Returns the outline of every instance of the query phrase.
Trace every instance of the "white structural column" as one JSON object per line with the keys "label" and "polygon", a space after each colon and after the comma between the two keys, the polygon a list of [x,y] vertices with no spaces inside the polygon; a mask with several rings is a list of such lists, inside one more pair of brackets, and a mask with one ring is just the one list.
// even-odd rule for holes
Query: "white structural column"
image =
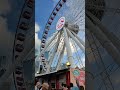
{"label": "white structural column", "polygon": [[86,16],[86,24],[87,28],[91,31],[89,32],[92,32],[102,45],[106,50],[113,58],[118,65],[120,65],[120,54],[118,50],[117,51],[117,47],[116,49],[113,44],[111,42],[101,30],[91,22],[89,18]]}
{"label": "white structural column", "polygon": [[75,37],[79,40],[81,44],[85,47],[85,42],[83,40],[78,37],[76,33],[72,32]]}
{"label": "white structural column", "polygon": [[59,70],[62,58],[63,58],[65,47],[65,45],[64,45],[60,53],[60,55],[58,59],[57,67],[56,70]]}
{"label": "white structural column", "polygon": [[47,66],[47,70],[46,73],[49,73],[51,65],[54,59],[56,52],[58,48],[60,39],[61,37],[61,32],[58,36],[58,39],[56,43],[55,47],[51,56],[49,62]]}
{"label": "white structural column", "polygon": [[70,31],[66,28],[67,31],[69,35],[77,44],[84,53],[85,51],[85,49],[77,38],[74,37]]}
{"label": "white structural column", "polygon": [[101,31],[105,33],[105,34],[114,45],[114,46],[118,48],[120,52],[120,42],[119,38],[116,37],[113,33],[108,30],[107,29],[105,26],[103,26],[99,19],[94,16],[93,14],[88,11],[87,12],[90,17],[91,17],[94,22],[101,30]]}
{"label": "white structural column", "polygon": [[66,47],[67,55],[69,63],[70,61],[71,67],[74,67],[74,63],[72,54],[70,45],[67,33],[65,26],[63,29],[64,31],[64,38],[65,36],[64,40]]}

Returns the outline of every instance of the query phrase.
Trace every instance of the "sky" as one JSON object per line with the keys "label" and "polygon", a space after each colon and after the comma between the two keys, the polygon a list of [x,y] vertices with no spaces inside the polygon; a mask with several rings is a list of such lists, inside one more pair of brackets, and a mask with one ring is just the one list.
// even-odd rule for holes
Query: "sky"
{"label": "sky", "polygon": [[39,50],[40,44],[40,40],[42,36],[42,34],[44,30],[45,24],[46,24],[50,14],[51,14],[52,11],[55,5],[55,3],[58,3],[56,1],[52,0],[35,0],[35,33],[36,31],[35,35],[36,39],[35,37],[36,41],[36,48],[38,48]]}

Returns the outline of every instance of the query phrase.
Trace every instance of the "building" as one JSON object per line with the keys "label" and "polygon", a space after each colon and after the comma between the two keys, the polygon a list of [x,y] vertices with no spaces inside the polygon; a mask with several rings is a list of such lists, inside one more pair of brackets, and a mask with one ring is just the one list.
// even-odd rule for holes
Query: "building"
{"label": "building", "polygon": [[[76,82],[78,82],[79,86],[86,88],[85,87],[85,71],[83,70],[81,70],[77,68],[72,68],[68,69],[69,68],[61,70],[60,70],[56,72],[51,73],[44,75],[38,76],[36,77],[41,83],[46,82],[50,83],[48,84],[53,88],[51,89],[60,90],[62,89],[62,83],[67,84],[67,86],[69,86],[71,82],[76,86],[77,86]],[[76,81],[77,80],[79,81]]]}

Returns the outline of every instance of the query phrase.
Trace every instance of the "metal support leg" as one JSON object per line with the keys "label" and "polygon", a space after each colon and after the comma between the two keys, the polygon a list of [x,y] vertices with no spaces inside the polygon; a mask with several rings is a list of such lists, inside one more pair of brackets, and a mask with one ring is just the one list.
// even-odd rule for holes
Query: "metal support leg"
{"label": "metal support leg", "polygon": [[73,58],[70,46],[68,37],[67,32],[65,27],[63,28],[64,32],[64,38],[65,36],[64,40],[66,47],[67,52],[68,60],[71,64],[71,67],[75,67],[74,66]]}

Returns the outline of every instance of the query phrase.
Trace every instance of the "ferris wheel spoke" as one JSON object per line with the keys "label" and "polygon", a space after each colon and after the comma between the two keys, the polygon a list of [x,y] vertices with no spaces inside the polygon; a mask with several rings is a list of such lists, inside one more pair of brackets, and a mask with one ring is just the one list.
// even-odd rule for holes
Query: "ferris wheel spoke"
{"label": "ferris wheel spoke", "polygon": [[68,37],[67,32],[65,27],[63,28],[64,32],[64,38],[65,36],[64,40],[66,47],[67,54],[68,58],[68,60],[71,64],[71,67],[75,67],[74,66],[73,58],[70,46]]}
{"label": "ferris wheel spoke", "polygon": [[[78,39],[73,36],[71,32],[67,29],[67,31],[69,35],[77,44],[81,49],[84,53],[85,51],[85,49],[84,48]],[[84,45],[84,44],[83,43],[83,45]]]}
{"label": "ferris wheel spoke", "polygon": [[81,55],[78,54],[78,49],[77,51],[78,47],[77,48],[76,44],[71,38],[72,45],[75,51],[74,52],[76,55],[77,59],[79,63],[80,66],[81,64],[81,67],[85,67],[84,66],[83,62],[80,57]]}
{"label": "ferris wheel spoke", "polygon": [[[78,19],[72,24],[80,24],[78,25],[85,23],[85,19],[84,21],[85,18],[80,19],[82,20]],[[83,16],[82,15],[82,17],[83,17]],[[81,17],[80,16],[80,18],[81,18]]]}
{"label": "ferris wheel spoke", "polygon": [[[86,23],[88,30],[90,30],[100,42],[102,45],[113,58],[118,65],[120,65],[120,61],[118,60],[120,60],[120,56],[118,51],[113,45],[110,41],[109,39],[108,41],[108,39],[105,35],[98,27],[94,25],[90,19],[86,16]],[[114,55],[113,53],[114,51]]]}
{"label": "ferris wheel spoke", "polygon": [[73,11],[75,11],[74,16],[77,17],[77,15],[78,15],[84,10],[85,6],[84,5],[80,7],[77,9]]}
{"label": "ferris wheel spoke", "polygon": [[79,40],[81,44],[85,47],[85,42],[81,39],[80,39],[76,33],[72,32],[75,37]]}
{"label": "ferris wheel spoke", "polygon": [[[60,31],[57,36],[56,34],[56,37],[51,37],[54,39],[50,41],[48,40],[49,43],[47,44],[46,42],[47,46],[48,44],[49,46],[48,45],[46,50],[48,51],[53,48],[53,47],[57,42],[58,37],[62,35],[58,35],[60,34]],[[45,46],[45,48],[46,48],[46,47]]]}
{"label": "ferris wheel spoke", "polygon": [[[76,43],[72,40],[74,43],[74,45],[73,45],[76,51],[76,56],[78,59],[78,60],[82,67],[85,67],[81,58],[82,58],[82,55],[79,55],[77,48],[77,47]],[[80,56],[81,56],[81,57],[80,58]]]}
{"label": "ferris wheel spoke", "polygon": [[74,23],[73,21],[74,24],[80,22],[84,22],[85,18],[85,16],[80,16],[81,19],[75,19]]}
{"label": "ferris wheel spoke", "polygon": [[53,37],[49,40],[45,46],[45,47],[40,53],[36,59],[37,59],[44,53],[47,48],[48,46],[49,48],[50,43],[55,40],[53,39],[60,33],[58,32],[56,33],[55,33]]}
{"label": "ferris wheel spoke", "polygon": [[[57,50],[56,56],[58,56],[56,57],[56,62],[53,63],[54,65],[56,64],[59,65],[59,62],[60,62],[61,58],[64,56],[61,56],[61,52],[64,51],[64,47],[65,47],[63,39],[65,39],[61,36],[61,41],[59,42],[59,45]],[[56,69],[57,69],[57,66]],[[63,53],[64,54],[64,52]],[[58,62],[56,63],[56,62]],[[62,34],[63,35],[63,34]]]}
{"label": "ferris wheel spoke", "polygon": [[54,34],[51,38],[50,36],[50,40],[49,38],[46,43],[46,47],[48,47],[48,45],[50,45],[53,40],[54,42],[54,39],[61,33],[57,32],[55,33]]}
{"label": "ferris wheel spoke", "polygon": [[49,62],[49,64],[48,64],[46,73],[48,73],[50,70],[51,65],[53,61],[55,55],[58,48],[59,43],[61,34],[61,32],[58,37],[58,40],[57,41],[54,49],[50,59]]}
{"label": "ferris wheel spoke", "polygon": [[108,30],[107,29],[107,28],[103,26],[99,19],[94,16],[93,14],[88,11],[85,12],[91,17],[91,18],[95,24],[99,27],[102,32],[104,32],[104,34],[110,39],[108,40],[112,40],[111,41],[115,46],[116,47],[119,49],[120,52],[120,46],[119,48],[120,44],[120,39],[118,38],[112,33]]}
{"label": "ferris wheel spoke", "polygon": [[60,53],[58,60],[56,71],[58,71],[60,68],[61,61],[64,55],[65,45],[63,45],[63,47]]}
{"label": "ferris wheel spoke", "polygon": [[[76,21],[79,17],[83,16],[83,13],[85,12],[84,9],[85,7],[82,7],[82,9],[78,12],[78,9],[74,16]],[[84,11],[84,12],[83,11]]]}

